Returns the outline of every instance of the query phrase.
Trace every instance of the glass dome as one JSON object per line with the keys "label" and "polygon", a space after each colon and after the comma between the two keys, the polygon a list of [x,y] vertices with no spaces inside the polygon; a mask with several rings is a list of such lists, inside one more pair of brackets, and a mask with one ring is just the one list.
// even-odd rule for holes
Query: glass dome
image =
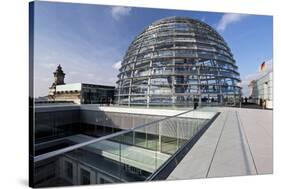
{"label": "glass dome", "polygon": [[144,105],[148,106],[152,105],[161,106],[191,106],[196,102],[200,105],[235,105],[239,103],[241,92],[241,88],[237,85],[240,81],[238,69],[230,49],[222,37],[210,26],[198,20],[181,17],[163,18],[153,23],[137,36],[130,45],[125,55],[119,70],[115,99],[117,104],[122,105]]}

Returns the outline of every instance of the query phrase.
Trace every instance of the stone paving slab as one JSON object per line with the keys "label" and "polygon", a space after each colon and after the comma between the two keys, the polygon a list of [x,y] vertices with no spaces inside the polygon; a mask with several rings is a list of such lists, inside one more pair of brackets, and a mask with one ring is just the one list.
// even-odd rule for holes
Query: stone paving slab
{"label": "stone paving slab", "polygon": [[209,177],[234,176],[260,174],[267,174],[273,172],[273,152],[272,133],[273,129],[272,110],[243,109],[239,108],[225,108],[215,108],[213,109],[222,113],[219,116],[194,146],[173,171],[167,179],[169,180],[182,179],[204,178]]}
{"label": "stone paving slab", "polygon": [[215,177],[232,176],[249,175],[256,174],[255,166],[251,154],[247,141],[245,137],[245,134],[238,121],[236,111],[229,111],[228,114],[227,120],[225,123],[224,129],[223,131],[216,150],[213,161],[210,167],[210,170],[207,177]]}
{"label": "stone paving slab", "polygon": [[193,147],[189,152],[181,161],[179,164],[169,176],[167,179],[171,180],[178,179],[183,179],[202,178],[206,177],[212,158],[214,152],[222,129],[223,128],[223,124],[226,118],[227,114],[226,112],[222,112],[212,124],[210,127]]}
{"label": "stone paving slab", "polygon": [[256,111],[254,112],[249,110],[245,110],[241,109],[239,113],[241,121],[246,133],[249,144],[257,170],[258,174],[268,174],[273,173],[273,139],[272,134],[273,136],[272,128],[273,122],[272,115],[272,111],[268,110],[260,111]]}

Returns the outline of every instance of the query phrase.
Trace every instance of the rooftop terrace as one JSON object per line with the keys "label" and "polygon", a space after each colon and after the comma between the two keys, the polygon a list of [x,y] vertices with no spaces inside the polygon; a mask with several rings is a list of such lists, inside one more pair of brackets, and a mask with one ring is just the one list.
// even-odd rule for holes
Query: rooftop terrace
{"label": "rooftop terrace", "polygon": [[[34,159],[37,167],[41,167],[50,161],[59,162],[66,158],[75,162],[82,160],[82,164],[92,170],[100,170],[94,174],[111,175],[111,182],[121,182],[148,180],[207,178],[212,177],[268,174],[273,172],[272,131],[272,111],[268,110],[222,107],[204,107],[197,110],[187,109],[176,109],[109,107],[103,107],[95,105],[41,105],[34,108],[38,118],[35,127],[39,127],[44,132],[51,127],[59,130],[50,141],[43,139],[38,141],[35,147],[41,153],[35,154]],[[85,126],[86,130],[75,133],[67,131],[68,135],[64,135],[66,126],[60,128],[60,125],[71,125],[71,128],[81,128]],[[81,184],[79,180],[69,180],[67,185]],[[96,163],[97,161],[103,164],[103,172]],[[45,168],[36,173],[46,174]],[[103,132],[96,139],[95,132]],[[68,144],[58,144],[59,140],[63,141]],[[117,170],[111,171],[111,166],[115,166]],[[49,151],[41,150],[44,145]],[[52,181],[54,187],[59,181]],[[97,184],[102,181],[92,181]],[[47,186],[43,184],[37,186]],[[60,174],[59,178],[64,177]]]}

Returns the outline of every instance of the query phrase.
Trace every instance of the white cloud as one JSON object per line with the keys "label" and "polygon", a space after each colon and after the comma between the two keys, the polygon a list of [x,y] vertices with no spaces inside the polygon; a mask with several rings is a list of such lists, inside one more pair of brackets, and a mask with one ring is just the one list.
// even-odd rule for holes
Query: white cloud
{"label": "white cloud", "polygon": [[266,66],[265,69],[261,72],[259,67],[257,68],[257,72],[255,73],[249,74],[242,77],[241,80],[242,80],[240,86],[243,88],[242,93],[243,91],[243,96],[247,96],[251,95],[249,93],[249,89],[248,85],[249,85],[251,81],[255,80],[261,77],[269,72],[273,70],[273,63],[272,59],[265,62]]}
{"label": "white cloud", "polygon": [[94,75],[93,73],[87,73],[86,76],[91,78],[95,76]]}
{"label": "white cloud", "polygon": [[267,61],[266,61],[265,65],[266,64],[265,70],[266,72],[273,71],[273,60],[271,59]]}
{"label": "white cloud", "polygon": [[128,16],[130,13],[132,9],[133,8],[128,7],[114,6],[116,7],[112,7],[111,14],[112,12],[112,16],[115,20],[119,20],[122,16]]}
{"label": "white cloud", "polygon": [[119,61],[115,63],[111,66],[115,69],[118,70],[119,70],[120,67],[121,69],[121,61]]}
{"label": "white cloud", "polygon": [[260,74],[260,73],[257,72],[257,73],[247,75],[241,78],[242,82],[241,80],[240,87],[242,87],[242,94],[243,96],[247,96],[251,95],[248,93],[250,93],[248,85],[249,85],[251,81],[256,79],[259,78]]}
{"label": "white cloud", "polygon": [[75,71],[70,71],[69,74],[72,75],[77,75],[79,73]]}
{"label": "white cloud", "polygon": [[248,15],[242,14],[227,13],[223,15],[220,20],[218,24],[217,25],[216,29],[219,31],[224,31],[227,27],[229,24],[241,21],[243,18],[247,16]]}
{"label": "white cloud", "polygon": [[53,69],[55,72],[55,70],[58,65],[57,65],[54,63],[44,63],[40,65],[47,69]]}

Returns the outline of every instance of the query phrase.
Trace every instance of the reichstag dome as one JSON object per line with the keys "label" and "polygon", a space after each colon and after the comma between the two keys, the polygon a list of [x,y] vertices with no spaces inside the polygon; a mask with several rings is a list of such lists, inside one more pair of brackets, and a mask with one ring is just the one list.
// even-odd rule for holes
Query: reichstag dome
{"label": "reichstag dome", "polygon": [[149,26],[133,40],[128,49],[121,64],[120,72],[118,75],[117,88],[115,96],[116,103],[120,105],[142,105],[149,106],[153,105],[160,106],[191,106],[196,102],[200,105],[206,106],[215,105],[238,105],[241,94],[240,79],[238,69],[230,49],[222,37],[210,26],[198,20],[182,17],[170,17],[156,21]]}

